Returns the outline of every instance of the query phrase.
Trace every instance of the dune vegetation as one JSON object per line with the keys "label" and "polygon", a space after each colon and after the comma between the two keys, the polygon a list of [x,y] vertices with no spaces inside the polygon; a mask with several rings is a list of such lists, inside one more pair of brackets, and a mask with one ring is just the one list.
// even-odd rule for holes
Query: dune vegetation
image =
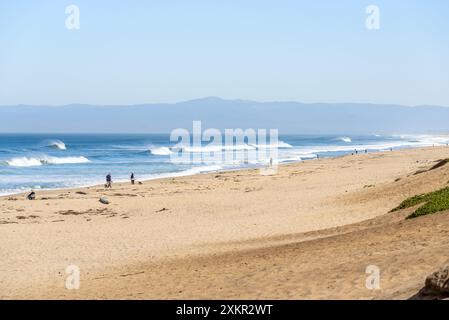
{"label": "dune vegetation", "polygon": [[406,218],[408,219],[430,214],[441,212],[449,209],[449,187],[446,187],[439,190],[425,194],[417,195],[409,198],[402,202],[399,206],[391,211],[395,211],[412,207],[422,204],[424,204],[418,208],[411,214]]}

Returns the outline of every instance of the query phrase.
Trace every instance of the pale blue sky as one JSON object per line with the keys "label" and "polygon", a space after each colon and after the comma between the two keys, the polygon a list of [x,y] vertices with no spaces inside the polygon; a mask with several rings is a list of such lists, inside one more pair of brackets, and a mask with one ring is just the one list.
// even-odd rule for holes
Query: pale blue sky
{"label": "pale blue sky", "polygon": [[[449,0],[363,0],[275,1],[253,0],[125,1],[75,0],[71,1],[49,0],[44,1],[0,0],[0,105],[21,104],[47,104],[54,105],[74,103],[105,104],[129,104],[179,101],[209,96],[267,101],[271,100],[313,102],[357,102],[449,105]],[[70,31],[65,28],[65,9],[70,3],[80,7],[81,30]],[[380,30],[370,31],[365,28],[366,8],[370,4],[379,5],[381,15]]]}

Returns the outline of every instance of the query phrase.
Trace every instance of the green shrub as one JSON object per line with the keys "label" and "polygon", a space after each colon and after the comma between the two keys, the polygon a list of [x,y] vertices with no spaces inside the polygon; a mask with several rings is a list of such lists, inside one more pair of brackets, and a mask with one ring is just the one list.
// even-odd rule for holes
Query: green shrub
{"label": "green shrub", "polygon": [[407,218],[407,219],[434,213],[440,212],[445,210],[449,210],[449,187],[447,187],[430,193],[414,196],[403,201],[399,206],[391,211],[395,211],[412,207],[422,203],[424,204],[421,206],[410,215]]}

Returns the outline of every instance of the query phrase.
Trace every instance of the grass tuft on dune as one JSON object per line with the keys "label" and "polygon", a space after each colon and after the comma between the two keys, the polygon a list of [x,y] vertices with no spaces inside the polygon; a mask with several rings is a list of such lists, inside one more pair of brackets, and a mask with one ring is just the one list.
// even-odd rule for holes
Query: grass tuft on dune
{"label": "grass tuft on dune", "polygon": [[449,187],[445,187],[445,188],[432,192],[411,197],[402,202],[399,206],[392,210],[391,212],[412,207],[423,203],[423,205],[421,206],[410,215],[406,218],[409,219],[414,218],[425,215],[444,211],[449,209]]}

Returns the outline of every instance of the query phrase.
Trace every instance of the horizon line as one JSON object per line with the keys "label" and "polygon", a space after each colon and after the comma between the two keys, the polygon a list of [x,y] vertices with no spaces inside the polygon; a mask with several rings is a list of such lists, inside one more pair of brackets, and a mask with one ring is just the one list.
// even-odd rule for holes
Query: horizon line
{"label": "horizon line", "polygon": [[72,102],[74,103],[58,104],[28,104],[24,103],[12,104],[4,104],[0,105],[0,108],[7,107],[57,107],[82,106],[105,107],[126,107],[164,105],[174,105],[186,103],[203,102],[208,100],[212,101],[233,102],[247,103],[268,104],[278,103],[281,104],[291,103],[307,105],[360,105],[395,106],[415,108],[418,107],[431,107],[448,108],[449,106],[432,104],[419,104],[413,105],[393,103],[358,102],[306,102],[291,100],[273,100],[261,101],[249,99],[229,98],[224,98],[217,96],[208,96],[204,97],[173,102],[149,102],[143,103],[121,104],[102,104],[80,103]]}

